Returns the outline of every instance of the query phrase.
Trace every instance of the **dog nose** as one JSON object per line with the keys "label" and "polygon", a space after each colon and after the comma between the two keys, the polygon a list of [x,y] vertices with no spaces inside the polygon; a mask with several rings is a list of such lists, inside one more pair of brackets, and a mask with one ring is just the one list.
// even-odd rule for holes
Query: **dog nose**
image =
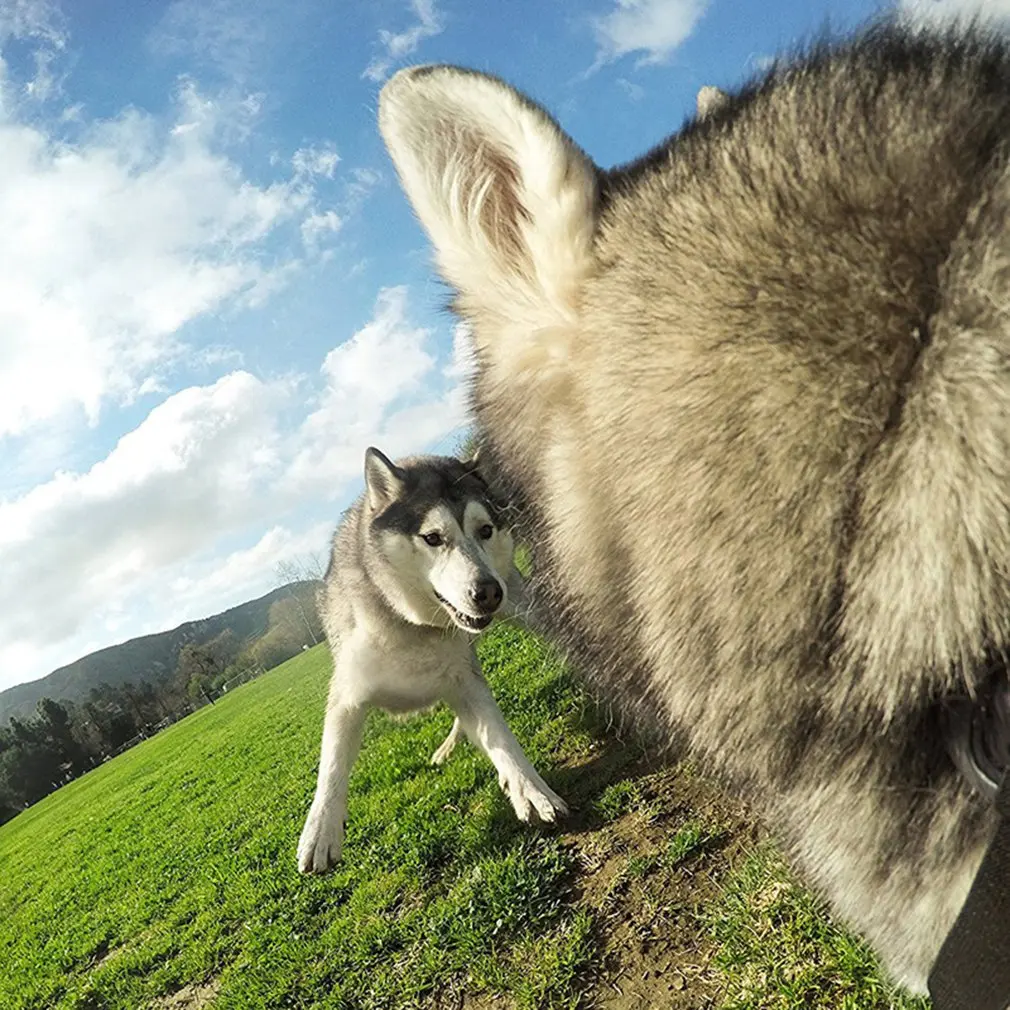
{"label": "dog nose", "polygon": [[503,597],[503,591],[497,580],[487,580],[477,584],[472,588],[470,593],[472,601],[482,614],[489,614],[494,612],[501,604]]}

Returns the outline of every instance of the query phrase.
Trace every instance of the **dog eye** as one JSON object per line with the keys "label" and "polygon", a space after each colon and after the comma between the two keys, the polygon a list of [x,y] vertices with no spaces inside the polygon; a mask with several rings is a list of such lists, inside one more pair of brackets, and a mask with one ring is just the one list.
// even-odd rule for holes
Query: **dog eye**
{"label": "dog eye", "polygon": [[478,535],[480,539],[487,540],[491,538],[494,532],[493,527],[489,524],[485,524],[478,529]]}
{"label": "dog eye", "polygon": [[437,547],[443,545],[443,539],[441,534],[437,532],[432,532],[422,535],[422,538],[426,544],[432,547]]}

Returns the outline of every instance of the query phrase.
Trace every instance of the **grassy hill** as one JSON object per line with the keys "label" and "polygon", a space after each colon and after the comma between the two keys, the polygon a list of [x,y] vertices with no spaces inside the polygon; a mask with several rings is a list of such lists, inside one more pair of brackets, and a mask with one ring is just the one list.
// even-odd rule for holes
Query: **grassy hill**
{"label": "grassy hill", "polygon": [[652,762],[637,743],[608,734],[590,702],[535,640],[507,627],[492,632],[481,644],[485,670],[507,718],[534,762],[574,809],[570,820],[548,831],[517,824],[488,761],[463,744],[441,769],[427,763],[452,721],[445,708],[404,722],[373,713],[351,785],[344,860],[331,876],[302,878],[295,869],[295,844],[312,795],[329,661],[322,645],[221,699],[43,800],[0,829],[0,1005],[7,1010],[175,1010],[203,1008],[511,1008],[637,1007],[795,1010],[829,1006],[843,1010],[925,1010],[925,1004],[889,994],[865,949],[833,926],[806,892],[797,887],[746,812],[683,763]]}
{"label": "grassy hill", "polygon": [[187,643],[203,644],[230,630],[241,643],[250,644],[268,632],[271,606],[293,591],[312,609],[317,582],[307,581],[276,589],[263,596],[210,617],[185,623],[174,629],[132,639],[123,643],[96,651],[41,678],[0,692],[0,724],[14,716],[25,717],[33,715],[38,701],[43,697],[79,702],[87,699],[92,688],[103,681],[115,687],[127,682],[157,681],[172,675],[182,649]]}

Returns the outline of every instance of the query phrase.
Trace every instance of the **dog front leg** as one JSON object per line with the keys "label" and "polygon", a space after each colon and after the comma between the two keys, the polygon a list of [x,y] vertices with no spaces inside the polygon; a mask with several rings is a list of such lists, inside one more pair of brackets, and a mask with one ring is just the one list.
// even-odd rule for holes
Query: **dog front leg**
{"label": "dog front leg", "polygon": [[505,721],[479,670],[475,670],[461,681],[451,696],[446,699],[456,713],[460,724],[470,740],[486,754],[497,770],[500,786],[508,797],[518,818],[525,823],[537,817],[543,822],[552,822],[569,812],[566,804],[544,781],[529,761]]}
{"label": "dog front leg", "polygon": [[340,858],[344,836],[349,775],[359,750],[367,708],[364,704],[348,704],[334,697],[332,692],[325,719],[316,792],[298,843],[297,857],[300,873],[324,872],[332,868]]}

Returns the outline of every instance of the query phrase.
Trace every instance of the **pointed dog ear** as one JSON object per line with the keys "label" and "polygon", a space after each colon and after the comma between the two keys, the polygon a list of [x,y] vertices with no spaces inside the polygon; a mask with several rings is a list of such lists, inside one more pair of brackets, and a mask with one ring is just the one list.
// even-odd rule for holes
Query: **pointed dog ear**
{"label": "pointed dog ear", "polygon": [[367,501],[371,509],[378,510],[390,504],[405,486],[406,474],[375,447],[369,447],[365,452],[364,469]]}
{"label": "pointed dog ear", "polygon": [[477,445],[469,458],[461,461],[468,474],[476,479],[486,488],[489,486],[480,468],[481,452],[481,445]]}
{"label": "pointed dog ear", "polygon": [[381,90],[378,125],[406,193],[434,245],[443,277],[458,290],[464,310],[512,322],[519,312],[524,327],[538,328],[570,324],[576,313],[580,284],[593,267],[593,241],[597,224],[597,168],[544,110],[497,78],[451,66],[420,66],[399,71]]}

